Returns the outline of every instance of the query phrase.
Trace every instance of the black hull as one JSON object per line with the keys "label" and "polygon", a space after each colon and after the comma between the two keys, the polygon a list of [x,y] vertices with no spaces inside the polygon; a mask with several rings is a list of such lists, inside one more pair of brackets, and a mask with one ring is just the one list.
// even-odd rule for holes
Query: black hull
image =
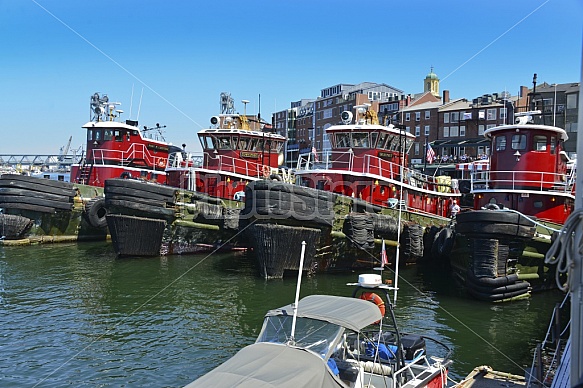
{"label": "black hull", "polygon": [[239,247],[235,238],[239,224],[239,209],[229,207],[219,199],[206,196],[198,193],[132,179],[113,179],[105,181],[105,206],[107,210],[107,222],[111,230],[112,243],[118,256],[155,256],[173,254],[188,254],[234,249]]}

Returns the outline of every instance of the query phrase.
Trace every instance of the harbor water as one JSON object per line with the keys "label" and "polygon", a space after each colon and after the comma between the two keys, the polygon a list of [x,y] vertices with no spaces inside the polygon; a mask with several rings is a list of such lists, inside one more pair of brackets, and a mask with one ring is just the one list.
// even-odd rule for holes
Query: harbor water
{"label": "harbor water", "polygon": [[[116,259],[110,242],[0,248],[0,387],[132,387],[136,386],[181,387],[220,364],[242,347],[253,342],[260,329],[265,311],[293,302],[297,277],[266,281],[258,276],[252,260],[244,254],[225,254]],[[531,365],[533,348],[545,335],[553,307],[563,299],[563,294],[551,291],[534,295],[531,299],[502,304],[479,302],[464,295],[447,276],[418,265],[401,269],[396,314],[402,331],[431,336],[448,345],[453,351],[450,378],[459,381],[477,365],[488,365],[497,370],[523,375],[523,369]],[[356,273],[319,275],[302,281],[301,296],[317,293],[350,296],[352,289],[345,284],[358,281]],[[393,271],[384,271],[383,277],[393,278]]]}

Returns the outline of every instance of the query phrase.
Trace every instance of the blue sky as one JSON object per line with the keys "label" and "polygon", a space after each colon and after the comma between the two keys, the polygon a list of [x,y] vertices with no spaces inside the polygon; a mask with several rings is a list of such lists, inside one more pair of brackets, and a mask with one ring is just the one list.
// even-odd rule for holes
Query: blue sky
{"label": "blue sky", "polygon": [[375,82],[388,84],[409,93],[422,92],[424,78],[432,66],[441,80],[441,90],[448,89],[452,98],[474,98],[483,94],[509,90],[514,96],[522,85],[531,86],[533,73],[537,73],[539,82],[558,83],[579,82],[581,77],[583,6],[581,0],[492,0],[480,2],[467,0],[351,1],[314,0],[182,1],[130,0],[114,2],[94,2],[74,0],[0,0],[0,110],[1,118],[0,154],[58,153],[72,135],[71,148],[76,149],[85,144],[85,131],[80,127],[89,120],[89,99],[94,92],[106,93],[112,101],[122,102],[123,118],[139,119],[140,126],[166,125],[164,136],[174,144],[186,143],[191,150],[199,149],[196,133],[209,125],[209,117],[218,114],[220,92],[232,93],[237,111],[243,112],[242,99],[248,100],[247,113],[261,111],[262,117],[270,119],[272,112],[288,108],[291,101],[318,97],[321,89],[341,83]]}

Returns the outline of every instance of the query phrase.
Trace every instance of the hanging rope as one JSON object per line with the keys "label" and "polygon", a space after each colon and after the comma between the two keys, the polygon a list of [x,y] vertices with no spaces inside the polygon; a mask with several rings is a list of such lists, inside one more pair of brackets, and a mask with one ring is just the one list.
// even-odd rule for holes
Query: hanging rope
{"label": "hanging rope", "polygon": [[561,275],[567,274],[570,268],[575,268],[575,259],[581,255],[583,246],[583,209],[578,209],[569,216],[559,234],[559,236],[552,244],[545,257],[545,264],[557,265],[555,276],[556,283],[559,289],[566,292],[573,288],[570,283],[573,281],[573,275],[568,277],[567,283],[563,284],[560,280]]}

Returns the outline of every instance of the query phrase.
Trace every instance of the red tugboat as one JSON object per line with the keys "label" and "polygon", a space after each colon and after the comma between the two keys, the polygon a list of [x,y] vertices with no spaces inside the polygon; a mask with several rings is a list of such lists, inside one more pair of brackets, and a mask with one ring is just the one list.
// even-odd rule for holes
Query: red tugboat
{"label": "red tugboat", "polygon": [[332,146],[331,152],[324,152],[321,159],[316,154],[301,155],[296,172],[297,184],[362,199],[372,204],[384,207],[395,207],[399,203],[409,211],[448,217],[449,207],[452,200],[461,197],[458,188],[448,177],[434,177],[408,168],[408,152],[416,136],[392,125],[386,126],[380,125],[376,113],[365,106],[357,106],[356,122],[352,123],[352,112],[342,112],[343,125],[330,126],[327,130]]}
{"label": "red tugboat", "polygon": [[[499,301],[528,297],[533,289],[544,289],[553,287],[556,268],[545,264],[544,259],[553,237],[574,209],[575,195],[575,168],[563,149],[564,142],[568,138],[565,130],[544,124],[541,111],[530,110],[516,113],[516,123],[488,129],[483,135],[492,141],[489,168],[470,164],[470,189],[474,197],[474,210],[458,213],[454,229],[448,228],[439,231],[443,248],[443,256],[451,257],[451,264],[454,275],[460,280],[470,295],[482,300]],[[534,91],[529,97],[533,99]]]}
{"label": "red tugboat", "polygon": [[202,164],[200,165],[180,151],[171,155],[167,171],[169,185],[223,199],[241,201],[243,197],[245,188],[249,182],[262,179],[270,179],[290,180],[286,170],[281,170],[277,167],[283,163],[283,156],[282,151],[285,140],[283,136],[273,133],[262,131],[264,123],[258,123],[257,129],[251,129],[249,118],[245,115],[240,115],[233,112],[211,117],[212,128],[202,130],[197,133],[203,150]]}
{"label": "red tugboat", "polygon": [[326,131],[331,141],[331,150],[318,155],[314,152],[300,155],[295,174],[295,185],[273,180],[258,181],[248,185],[246,190],[245,207],[240,216],[251,224],[246,232],[251,234],[249,241],[256,242],[253,247],[263,276],[267,278],[282,277],[286,270],[297,271],[297,263],[292,259],[300,253],[295,251],[293,240],[309,240],[307,257],[314,259],[306,264],[307,270],[315,272],[342,271],[378,266],[379,260],[374,257],[383,239],[392,251],[401,239],[403,263],[414,263],[424,255],[425,227],[449,224],[449,205],[461,196],[456,181],[448,177],[433,177],[407,167],[407,153],[415,136],[393,125],[380,125],[376,114],[368,105],[356,106],[356,117],[354,123],[352,112],[344,111],[341,116],[343,124],[329,127]]}
{"label": "red tugboat", "polygon": [[235,113],[233,101],[229,94],[223,93],[221,99],[223,109],[220,115],[211,118],[212,128],[201,130],[198,134],[203,150],[202,163],[199,157],[189,154],[183,149],[169,148],[170,152],[165,170],[166,186],[155,185],[144,181],[113,179],[107,181],[105,187],[105,199],[108,212],[107,218],[115,251],[121,256],[135,255],[146,256],[165,254],[182,254],[195,253],[223,248],[230,249],[245,249],[233,238],[238,231],[239,219],[245,187],[249,182],[271,177],[275,179],[288,179],[289,175],[277,169],[282,157],[281,152],[285,138],[279,135],[261,131],[265,125],[253,118]]}
{"label": "red tugboat", "polygon": [[152,129],[145,126],[141,131],[137,126],[139,122],[132,120],[116,121],[123,112],[115,109],[119,103],[110,102],[108,96],[95,93],[91,98],[90,104],[91,114],[91,120],[83,126],[87,133],[86,154],[81,163],[71,167],[71,182],[93,186],[104,187],[106,179],[121,178],[132,178],[146,180],[166,185],[166,169],[169,153],[180,151],[179,147],[173,146],[164,140],[161,131],[164,127],[157,124]]}

